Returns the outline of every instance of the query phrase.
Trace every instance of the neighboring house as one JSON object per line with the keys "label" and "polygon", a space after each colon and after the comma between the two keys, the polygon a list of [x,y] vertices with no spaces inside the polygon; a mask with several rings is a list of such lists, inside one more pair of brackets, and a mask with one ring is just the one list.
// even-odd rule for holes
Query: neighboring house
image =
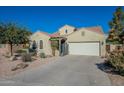
{"label": "neighboring house", "polygon": [[[82,55],[99,56],[104,56],[106,51],[106,44],[105,39],[106,39],[101,27],[99,26],[93,27],[77,28],[76,28],[72,26],[66,25],[62,27],[58,30],[59,31],[53,34],[49,34],[44,32],[41,32],[39,31],[35,33],[31,36],[31,40],[32,42],[35,41],[37,45],[37,52],[39,53],[43,52],[47,55],[51,55],[52,54],[51,45],[51,38],[57,38],[56,40],[59,42],[59,54],[62,55],[70,54],[71,55]],[[56,39],[52,39],[54,40]],[[32,46],[32,43],[31,44]]]}

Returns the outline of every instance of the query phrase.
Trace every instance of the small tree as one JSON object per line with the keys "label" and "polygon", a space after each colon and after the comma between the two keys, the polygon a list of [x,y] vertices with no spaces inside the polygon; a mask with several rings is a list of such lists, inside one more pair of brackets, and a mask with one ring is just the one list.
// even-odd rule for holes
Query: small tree
{"label": "small tree", "polygon": [[2,23],[0,23],[0,44],[4,44],[5,42],[5,25]]}
{"label": "small tree", "polygon": [[32,33],[27,30],[28,29],[22,28],[18,26],[13,23],[8,23],[10,24],[4,24],[0,27],[2,27],[1,32],[5,32],[2,34],[0,32],[1,40],[0,41],[3,43],[9,44],[10,45],[11,55],[13,55],[13,45],[18,44],[25,44],[29,42],[29,35]]}

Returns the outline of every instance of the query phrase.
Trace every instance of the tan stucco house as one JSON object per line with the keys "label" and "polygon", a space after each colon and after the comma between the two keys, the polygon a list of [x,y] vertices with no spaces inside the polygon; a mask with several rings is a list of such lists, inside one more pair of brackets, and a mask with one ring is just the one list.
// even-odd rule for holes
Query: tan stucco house
{"label": "tan stucco house", "polygon": [[[50,42],[49,38],[50,40],[50,35],[47,33],[40,31],[35,32],[30,38],[31,40],[31,44],[32,46],[33,42],[36,42],[37,48],[37,52],[38,54],[43,53],[45,53],[47,55],[52,55],[51,44],[50,46]],[[30,47],[32,47],[31,45]]]}
{"label": "tan stucco house", "polygon": [[62,55],[67,55],[65,54],[74,55],[81,55],[98,56],[104,56],[106,51],[105,46],[106,48],[105,35],[101,27],[100,26],[90,27],[76,28],[72,26],[68,25],[65,25],[62,27],[56,32],[52,34],[49,34],[44,32],[38,31],[31,36],[31,42],[36,42],[37,47],[37,51],[38,53],[42,53],[42,52],[46,54],[47,55],[52,55],[51,42],[51,38],[58,38],[54,40],[56,40],[58,41],[59,47],[59,54]]}

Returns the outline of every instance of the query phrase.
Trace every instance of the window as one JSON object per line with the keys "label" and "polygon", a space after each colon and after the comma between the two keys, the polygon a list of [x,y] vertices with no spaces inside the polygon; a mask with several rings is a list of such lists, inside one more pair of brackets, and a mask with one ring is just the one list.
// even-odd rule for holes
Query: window
{"label": "window", "polygon": [[68,32],[68,30],[65,30],[66,35]]}
{"label": "window", "polygon": [[84,30],[81,34],[83,37],[85,34]]}
{"label": "window", "polygon": [[43,49],[43,42],[44,41],[40,40],[40,49]]}

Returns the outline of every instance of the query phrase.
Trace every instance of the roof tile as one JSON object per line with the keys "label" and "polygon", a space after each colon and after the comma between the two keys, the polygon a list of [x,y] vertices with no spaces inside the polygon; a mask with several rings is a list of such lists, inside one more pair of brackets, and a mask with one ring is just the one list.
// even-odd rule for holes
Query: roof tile
{"label": "roof tile", "polygon": [[101,27],[99,26],[95,26],[97,27],[86,27],[85,29],[95,32],[100,34],[104,34]]}

